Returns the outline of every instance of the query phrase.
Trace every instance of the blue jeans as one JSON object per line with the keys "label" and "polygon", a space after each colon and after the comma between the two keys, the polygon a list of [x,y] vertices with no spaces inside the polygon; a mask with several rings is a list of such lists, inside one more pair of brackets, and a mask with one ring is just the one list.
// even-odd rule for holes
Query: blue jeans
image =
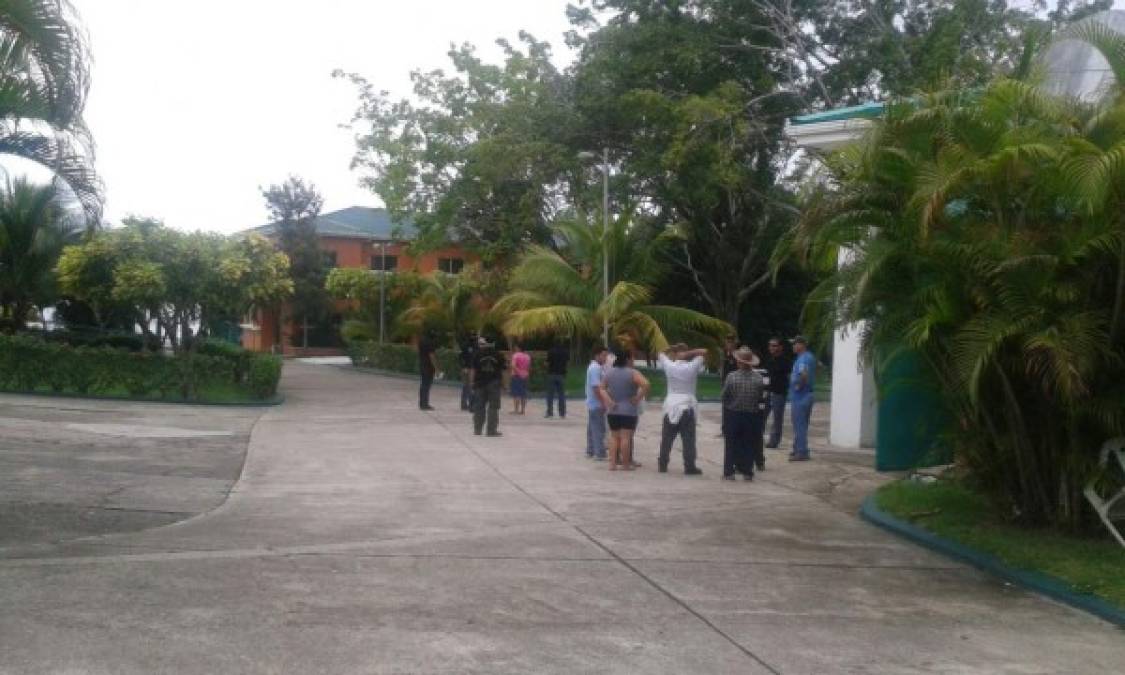
{"label": "blue jeans", "polygon": [[607,458],[606,436],[607,432],[606,423],[606,412],[604,408],[599,408],[595,409],[588,409],[587,442],[586,454],[590,457]]}
{"label": "blue jeans", "polygon": [[553,416],[554,404],[556,393],[558,397],[558,402],[559,416],[565,418],[566,416],[566,406],[565,375],[549,374],[547,381],[547,417]]}
{"label": "blue jeans", "polygon": [[768,414],[771,416],[770,432],[768,444],[771,447],[778,447],[781,441],[784,421],[784,415],[786,404],[786,394],[770,392],[770,410]]}
{"label": "blue jeans", "polygon": [[808,432],[814,400],[812,395],[805,395],[791,399],[791,418],[794,431],[793,454],[800,457],[809,457],[808,438]]}

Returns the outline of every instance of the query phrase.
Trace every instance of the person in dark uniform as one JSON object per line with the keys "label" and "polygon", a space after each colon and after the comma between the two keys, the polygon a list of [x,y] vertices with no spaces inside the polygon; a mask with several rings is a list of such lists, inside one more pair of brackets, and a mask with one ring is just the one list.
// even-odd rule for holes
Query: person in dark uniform
{"label": "person in dark uniform", "polygon": [[494,344],[482,337],[478,341],[478,348],[473,356],[470,374],[470,382],[473,392],[474,409],[473,414],[474,434],[480,435],[487,425],[487,435],[491,437],[501,436],[499,429],[499,410],[501,403],[501,385],[503,372],[507,366],[504,357],[496,349]]}
{"label": "person in dark uniform", "polygon": [[476,346],[477,339],[475,335],[471,334],[462,342],[459,358],[459,364],[461,372],[462,389],[461,392],[461,411],[472,411],[472,388],[470,382],[470,373],[472,366],[472,361]]}
{"label": "person in dark uniform", "polygon": [[420,374],[421,378],[419,396],[419,406],[421,410],[426,411],[434,410],[429,401],[432,384],[435,376],[438,371],[434,336],[431,331],[427,331],[422,336],[418,344]]}
{"label": "person in dark uniform", "polygon": [[557,394],[559,415],[560,419],[566,417],[566,379],[570,355],[567,346],[560,341],[556,341],[548,351],[547,356],[548,375],[547,382],[547,408],[545,418],[553,418],[554,410],[554,400]]}
{"label": "person in dark uniform", "polygon": [[782,339],[776,336],[769,339],[768,346],[769,355],[764,365],[767,372],[769,399],[770,405],[768,413],[772,418],[769,428],[769,439],[765,447],[770,448],[778,448],[781,441],[789,383],[789,378],[792,368],[793,360],[787,353]]}
{"label": "person in dark uniform", "polygon": [[[731,334],[725,337],[720,364],[720,382],[725,383],[728,375],[738,369],[738,365],[735,359],[734,354],[738,347],[738,340],[736,335]],[[721,416],[720,433],[716,436],[723,437],[726,429],[726,407],[721,407]]]}

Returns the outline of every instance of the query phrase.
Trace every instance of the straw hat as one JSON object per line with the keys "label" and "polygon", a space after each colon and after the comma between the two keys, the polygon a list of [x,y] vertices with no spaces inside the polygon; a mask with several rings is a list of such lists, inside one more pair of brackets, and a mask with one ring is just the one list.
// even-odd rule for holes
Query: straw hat
{"label": "straw hat", "polygon": [[751,367],[757,367],[761,363],[759,359],[750,348],[743,346],[736,350],[733,354],[734,359],[740,363],[748,365]]}

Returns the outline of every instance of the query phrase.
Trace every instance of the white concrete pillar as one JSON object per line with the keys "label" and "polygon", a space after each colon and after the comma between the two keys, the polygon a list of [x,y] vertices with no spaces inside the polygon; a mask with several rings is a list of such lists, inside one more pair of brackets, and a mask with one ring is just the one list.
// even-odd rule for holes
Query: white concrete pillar
{"label": "white concrete pillar", "polygon": [[860,365],[859,358],[861,323],[835,330],[832,375],[832,384],[829,440],[832,445],[851,448],[874,447],[875,443],[877,419],[877,394],[872,367]]}
{"label": "white concrete pillar", "polygon": [[[863,330],[863,323],[858,323],[836,329],[834,336],[833,363],[829,442],[836,446],[854,448],[875,446],[877,419],[877,393],[873,370],[869,365],[861,365],[859,357],[860,351],[860,336]],[[841,249],[838,255],[838,265],[843,266],[851,260],[854,252],[849,249]]]}

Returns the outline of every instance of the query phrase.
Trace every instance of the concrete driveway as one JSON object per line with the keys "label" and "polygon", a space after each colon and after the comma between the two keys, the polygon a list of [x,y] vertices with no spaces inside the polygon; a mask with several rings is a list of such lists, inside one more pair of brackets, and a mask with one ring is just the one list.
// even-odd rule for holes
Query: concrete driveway
{"label": "concrete driveway", "polygon": [[0,567],[0,673],[454,673],[600,672],[721,673],[1109,673],[1125,665],[1125,633],[1082,613],[1023,592],[897,540],[854,517],[855,495],[880,481],[854,453],[827,454],[804,466],[773,461],[759,481],[728,483],[718,480],[719,447],[712,421],[702,431],[705,476],[655,473],[655,413],[642,419],[641,472],[611,473],[582,457],[583,423],[580,406],[568,420],[544,420],[536,404],[523,419],[504,415],[501,439],[475,437],[450,388],[435,390],[436,413],[419,413],[412,383],[325,366],[289,363],[282,384],[288,403],[265,413],[254,428],[243,474],[223,505],[201,516],[140,532],[4,549]]}

